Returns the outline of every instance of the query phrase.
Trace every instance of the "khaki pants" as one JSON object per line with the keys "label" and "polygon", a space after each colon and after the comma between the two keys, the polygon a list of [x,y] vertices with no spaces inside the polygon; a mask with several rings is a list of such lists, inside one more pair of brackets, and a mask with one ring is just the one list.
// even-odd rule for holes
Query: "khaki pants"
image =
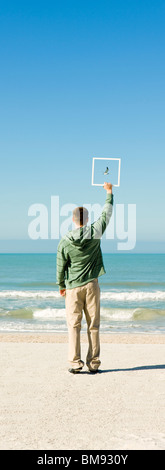
{"label": "khaki pants", "polygon": [[66,290],[66,296],[65,300],[66,304],[66,310],[69,339],[69,352],[68,357],[71,367],[76,369],[83,366],[85,364],[81,360],[80,334],[83,309],[86,317],[88,338],[89,345],[86,359],[86,363],[89,369],[97,369],[101,363],[99,359],[100,351],[99,330],[100,322],[100,289],[97,278],[83,286],[82,286]]}

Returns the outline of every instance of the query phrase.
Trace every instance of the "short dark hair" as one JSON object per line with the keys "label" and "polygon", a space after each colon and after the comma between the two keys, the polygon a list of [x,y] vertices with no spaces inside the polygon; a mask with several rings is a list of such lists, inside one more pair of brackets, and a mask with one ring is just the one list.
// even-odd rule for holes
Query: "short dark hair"
{"label": "short dark hair", "polygon": [[78,207],[73,210],[73,217],[75,222],[81,226],[86,224],[88,220],[88,210],[84,207]]}

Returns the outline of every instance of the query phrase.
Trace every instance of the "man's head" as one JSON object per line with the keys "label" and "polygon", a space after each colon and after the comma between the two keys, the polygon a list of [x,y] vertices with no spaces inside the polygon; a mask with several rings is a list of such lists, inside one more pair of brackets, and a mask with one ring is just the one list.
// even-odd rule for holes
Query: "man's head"
{"label": "man's head", "polygon": [[87,224],[88,220],[88,210],[84,207],[78,207],[74,209],[73,214],[73,221],[77,227],[80,227]]}

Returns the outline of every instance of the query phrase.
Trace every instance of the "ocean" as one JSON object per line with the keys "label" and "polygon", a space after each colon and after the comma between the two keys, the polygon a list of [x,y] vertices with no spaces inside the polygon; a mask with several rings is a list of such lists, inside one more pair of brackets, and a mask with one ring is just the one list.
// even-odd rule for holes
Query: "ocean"
{"label": "ocean", "polygon": [[[165,254],[123,254],[103,254],[104,263],[106,271],[105,275],[99,278],[101,293],[101,333],[132,333],[165,334]],[[56,282],[56,254],[0,254],[0,333],[18,332],[55,333],[67,332],[65,301],[59,294]],[[83,314],[82,327],[82,332],[86,330],[85,316]]]}

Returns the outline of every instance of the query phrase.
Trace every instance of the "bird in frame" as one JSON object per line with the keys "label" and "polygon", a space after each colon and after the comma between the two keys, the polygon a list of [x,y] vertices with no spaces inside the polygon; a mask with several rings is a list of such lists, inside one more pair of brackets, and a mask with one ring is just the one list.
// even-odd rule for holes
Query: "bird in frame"
{"label": "bird in frame", "polygon": [[108,175],[109,173],[109,168],[107,166],[106,169],[104,173],[104,175]]}

